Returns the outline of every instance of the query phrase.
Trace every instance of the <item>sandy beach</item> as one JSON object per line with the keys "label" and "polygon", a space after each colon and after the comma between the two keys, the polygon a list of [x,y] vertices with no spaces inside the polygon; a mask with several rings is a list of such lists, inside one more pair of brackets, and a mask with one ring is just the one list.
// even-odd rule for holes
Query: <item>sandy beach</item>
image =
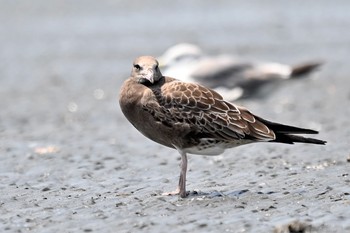
{"label": "sandy beach", "polygon": [[[349,63],[350,41],[350,2],[344,0],[308,2],[288,1],[195,1],[180,3],[176,1],[43,1],[1,1],[0,14],[0,156],[0,232],[274,232],[278,233],[297,232],[350,232],[350,69]],[[274,61],[289,64],[312,60],[323,61],[323,67],[308,78],[293,81],[280,86],[265,98],[240,101],[235,103],[245,106],[258,115],[270,120],[321,131],[314,137],[328,141],[326,146],[298,144],[294,146],[269,143],[253,144],[232,149],[219,156],[189,155],[188,188],[191,192],[188,198],[182,199],[176,196],[162,196],[161,193],[175,189],[178,180],[180,157],[176,151],[161,146],[145,138],[127,121],[121,112],[117,101],[121,84],[130,75],[132,60],[141,55],[160,56],[168,47],[181,42],[196,43],[210,54],[233,54],[246,59]]]}

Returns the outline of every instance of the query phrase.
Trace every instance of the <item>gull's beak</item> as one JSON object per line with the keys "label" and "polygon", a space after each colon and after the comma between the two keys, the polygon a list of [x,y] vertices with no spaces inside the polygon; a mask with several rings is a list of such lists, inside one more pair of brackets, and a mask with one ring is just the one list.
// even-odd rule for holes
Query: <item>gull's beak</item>
{"label": "gull's beak", "polygon": [[153,69],[148,69],[142,74],[143,78],[147,79],[149,82],[153,84],[154,82],[154,74],[155,74]]}

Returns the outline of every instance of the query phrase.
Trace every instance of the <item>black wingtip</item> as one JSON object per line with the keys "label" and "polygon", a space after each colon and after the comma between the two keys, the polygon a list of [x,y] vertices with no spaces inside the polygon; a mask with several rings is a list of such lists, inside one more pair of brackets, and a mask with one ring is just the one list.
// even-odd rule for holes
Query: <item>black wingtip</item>
{"label": "black wingtip", "polygon": [[269,121],[266,120],[259,117],[255,117],[263,123],[270,129],[275,132],[276,137],[277,138],[271,142],[275,142],[284,143],[290,144],[299,143],[306,143],[324,145],[326,144],[326,141],[322,140],[295,135],[296,134],[318,134],[319,132],[315,130],[302,128],[298,127],[281,124]]}
{"label": "black wingtip", "polygon": [[318,134],[319,132],[315,130],[302,128],[288,125],[278,123],[269,121],[257,116],[254,117],[258,119],[258,120],[265,124],[268,128],[272,129],[275,133],[290,134]]}
{"label": "black wingtip", "polygon": [[298,65],[293,66],[292,69],[291,77],[293,78],[302,77],[306,75],[307,75],[320,67],[323,63],[324,62],[307,62],[309,63],[305,63]]}
{"label": "black wingtip", "polygon": [[312,138],[308,138],[300,136],[295,135],[283,134],[276,134],[276,139],[272,141],[274,142],[285,143],[289,144],[300,143],[306,143],[313,144],[324,145],[328,142],[326,141]]}

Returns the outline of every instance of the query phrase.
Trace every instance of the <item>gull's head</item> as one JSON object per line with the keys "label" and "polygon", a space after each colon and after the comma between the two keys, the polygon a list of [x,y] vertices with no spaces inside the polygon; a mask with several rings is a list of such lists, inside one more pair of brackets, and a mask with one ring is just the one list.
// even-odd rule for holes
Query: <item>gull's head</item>
{"label": "gull's head", "polygon": [[159,69],[159,64],[157,60],[154,57],[150,56],[142,56],[137,58],[136,58],[133,63],[133,67],[132,69],[131,76],[137,80],[137,82],[146,85],[150,85],[155,83],[159,81],[162,77],[162,75]]}
{"label": "gull's head", "polygon": [[162,55],[158,58],[161,67],[172,66],[178,63],[187,62],[191,61],[192,60],[196,60],[202,56],[203,54],[201,49],[197,46],[193,44],[185,43],[180,43],[169,48],[165,51],[163,55]]}

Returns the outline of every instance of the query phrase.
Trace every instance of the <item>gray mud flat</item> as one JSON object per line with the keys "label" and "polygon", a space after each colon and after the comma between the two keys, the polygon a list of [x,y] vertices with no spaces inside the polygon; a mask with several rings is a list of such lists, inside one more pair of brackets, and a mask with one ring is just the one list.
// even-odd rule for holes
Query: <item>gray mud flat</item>
{"label": "gray mud flat", "polygon": [[[279,232],[350,232],[350,142],[350,77],[349,59],[350,43],[349,1],[320,1],[316,3],[267,1],[240,2],[226,1],[195,1],[182,5],[176,2],[104,1],[2,1],[0,9],[0,120],[0,232]],[[182,41],[197,43],[210,53],[231,53],[251,59],[265,59],[292,64],[309,59],[319,59],[325,61],[323,68],[310,78],[282,85],[266,98],[239,102],[257,114],[271,120],[315,129],[321,132],[317,137],[328,141],[327,146],[297,145],[257,144],[236,148],[216,157],[190,156],[188,178],[189,197],[185,199],[160,194],[175,189],[179,173],[179,156],[176,151],[162,147],[146,139],[129,124],[120,111],[117,100],[120,85],[129,74],[132,60],[139,55],[159,55],[169,46]]]}

